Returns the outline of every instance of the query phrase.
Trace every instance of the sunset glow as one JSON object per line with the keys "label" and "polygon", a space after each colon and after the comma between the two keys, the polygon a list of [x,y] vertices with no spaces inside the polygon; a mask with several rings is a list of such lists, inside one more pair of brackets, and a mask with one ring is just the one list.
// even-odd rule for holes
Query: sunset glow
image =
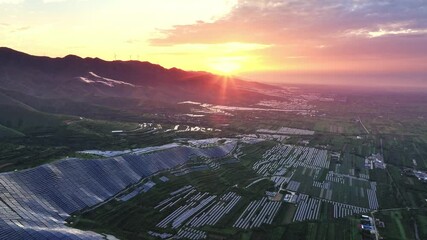
{"label": "sunset glow", "polygon": [[232,73],[239,69],[240,69],[240,65],[238,64],[237,63],[224,61],[224,62],[211,65],[212,69],[213,69],[221,73],[225,73],[227,74]]}
{"label": "sunset glow", "polygon": [[190,239],[314,239],[318,240],[427,239],[427,0],[0,0],[0,240],[45,239]]}
{"label": "sunset glow", "polygon": [[226,74],[234,73],[240,70],[242,66],[241,65],[241,61],[243,61],[239,58],[235,58],[229,57],[231,58],[220,58],[216,59],[211,63],[208,65],[216,72]]}
{"label": "sunset glow", "polygon": [[[37,55],[60,57],[71,54],[87,57],[97,57],[108,60],[135,60],[148,61],[159,64],[167,68],[176,67],[188,70],[238,74],[246,78],[262,81],[288,81],[297,82],[301,79],[310,79],[315,82],[334,81],[353,83],[369,83],[374,79],[398,85],[401,77],[417,85],[426,85],[423,80],[427,67],[427,24],[426,4],[422,1],[412,0],[396,3],[392,1],[325,1],[265,0],[261,1],[249,0],[165,1],[149,0],[145,1],[129,0],[119,1],[49,0],[0,0],[0,45]],[[342,80],[329,78],[345,74],[347,79]],[[267,77],[279,74],[281,77]]]}

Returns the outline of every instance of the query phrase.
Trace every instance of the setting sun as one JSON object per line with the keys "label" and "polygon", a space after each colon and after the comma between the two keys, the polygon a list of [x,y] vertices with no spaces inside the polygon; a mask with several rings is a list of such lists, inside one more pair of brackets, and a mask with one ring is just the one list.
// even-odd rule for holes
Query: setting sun
{"label": "setting sun", "polygon": [[211,66],[213,70],[220,73],[229,74],[235,72],[241,68],[241,67],[238,63],[234,62],[224,62],[220,63],[212,64]]}
{"label": "setting sun", "polygon": [[215,58],[211,60],[208,64],[209,68],[210,68],[215,72],[221,74],[228,74],[235,73],[242,69],[244,61],[247,60],[243,57],[218,57],[220,58]]}

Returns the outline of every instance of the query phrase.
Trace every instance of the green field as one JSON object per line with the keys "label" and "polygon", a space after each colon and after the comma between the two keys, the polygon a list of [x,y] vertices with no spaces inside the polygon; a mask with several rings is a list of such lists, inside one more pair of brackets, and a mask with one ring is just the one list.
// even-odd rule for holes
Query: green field
{"label": "green field", "polygon": [[[226,164],[215,170],[194,172],[178,177],[167,171],[151,178],[157,185],[147,193],[141,194],[126,202],[112,201],[85,213],[79,212],[69,219],[70,226],[114,235],[121,239],[153,239],[146,232],[150,230],[173,233],[178,230],[157,228],[156,224],[170,213],[173,209],[161,213],[152,208],[159,202],[166,198],[170,192],[190,184],[198,191],[218,195],[233,191],[242,196],[242,200],[214,226],[205,226],[201,228],[211,239],[317,239],[321,240],[340,239],[362,239],[358,226],[359,218],[358,214],[335,220],[333,203],[321,202],[319,219],[301,222],[292,222],[298,206],[291,203],[283,203],[272,224],[246,230],[231,227],[251,201],[258,200],[265,196],[265,192],[278,190],[269,179],[278,167],[270,169],[264,177],[252,170],[255,163],[262,160],[265,152],[278,144],[288,144],[326,150],[330,163],[328,168],[299,165],[290,166],[282,177],[289,177],[300,184],[297,193],[308,194],[311,198],[326,200],[326,190],[314,186],[315,182],[330,182],[331,201],[365,208],[369,208],[367,190],[371,188],[370,182],[376,182],[379,208],[375,216],[385,223],[385,228],[380,229],[380,236],[386,239],[415,239],[414,226],[418,225],[419,239],[427,239],[427,185],[410,176],[403,174],[402,170],[406,168],[427,171],[427,125],[424,119],[426,104],[417,100],[413,102],[399,98],[393,99],[400,102],[399,108],[385,96],[365,96],[350,94],[347,101],[342,103],[308,102],[316,106],[316,115],[306,116],[284,112],[266,111],[261,113],[249,111],[233,111],[233,116],[209,115],[203,118],[183,118],[179,110],[173,111],[145,112],[137,116],[129,113],[117,111],[111,115],[101,111],[93,118],[81,118],[77,115],[54,114],[40,111],[21,103],[16,103],[4,96],[0,96],[3,104],[0,108],[0,172],[29,168],[67,157],[90,158],[100,158],[97,156],[77,153],[77,151],[93,149],[104,150],[125,150],[165,144],[187,139],[198,139],[214,137],[234,137],[241,134],[257,134],[256,129],[277,129],[281,127],[289,127],[314,130],[314,135],[291,135],[285,142],[266,141],[255,144],[241,143],[242,154],[238,163]],[[165,131],[139,128],[141,122],[152,122],[161,124],[165,130],[179,124],[220,128],[221,132],[185,132]],[[383,153],[387,169],[367,169],[364,165],[364,158],[375,153]],[[340,160],[331,160],[330,156],[333,151],[341,154]],[[327,179],[331,171],[340,176],[338,180]],[[171,180],[166,183],[161,182],[158,178],[164,175]],[[124,130],[123,134],[112,134],[112,130]],[[364,130],[358,118],[362,120],[370,134]],[[263,178],[265,179],[247,188],[249,184]],[[176,108],[172,103],[169,108]],[[199,164],[194,160],[193,165]]]}

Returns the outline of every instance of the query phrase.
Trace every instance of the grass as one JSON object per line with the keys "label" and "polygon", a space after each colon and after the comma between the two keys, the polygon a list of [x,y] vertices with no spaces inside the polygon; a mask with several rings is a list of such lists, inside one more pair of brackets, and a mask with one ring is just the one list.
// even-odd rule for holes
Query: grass
{"label": "grass", "polygon": [[427,239],[427,210],[425,209],[423,210],[421,210],[415,211],[415,220],[417,224],[419,233],[421,239]]}
{"label": "grass", "polygon": [[242,150],[245,154],[241,159],[243,165],[249,168],[251,168],[254,163],[260,159],[262,159],[262,155],[269,149],[276,145],[277,143],[273,141],[264,141],[259,143],[250,145],[248,144],[243,145]]}
{"label": "grass", "polygon": [[[388,239],[400,239],[404,240],[409,239],[414,239],[413,221],[411,215],[414,214],[404,208],[403,210],[385,211],[381,211],[375,214],[375,217],[378,218],[385,223],[385,228],[379,228],[380,235]],[[426,238],[421,238],[424,239]]]}
{"label": "grass", "polygon": [[266,234],[264,235],[264,239],[286,239],[317,240],[342,239],[360,239],[361,236],[357,229],[357,219],[353,218],[345,218],[338,220],[334,220],[326,222],[313,221],[309,222],[302,222],[292,223],[287,225],[281,226],[276,226],[270,227],[266,230]]}
{"label": "grass", "polygon": [[323,118],[318,118],[314,126],[314,130],[320,132],[329,133],[340,134],[349,135],[353,135],[362,134],[364,130],[360,129],[360,128],[359,124],[352,119],[328,117],[321,117]]}
{"label": "grass", "polygon": [[54,126],[60,125],[64,119],[73,119],[77,117],[57,115],[40,112],[32,108],[26,106],[16,105],[0,105],[0,124],[8,128],[13,129],[17,131],[25,133],[26,131],[30,131],[35,128]]}
{"label": "grass", "polygon": [[283,203],[283,205],[281,209],[280,209],[276,218],[276,222],[280,225],[283,225],[291,223],[293,219],[294,214],[296,211],[297,207],[293,204],[287,203]]}
{"label": "grass", "polygon": [[[112,134],[111,131],[119,129],[130,130],[134,129],[139,125],[135,123],[117,122],[90,120],[87,119],[83,120],[73,119],[76,121],[45,127],[35,127],[25,131],[25,136],[19,136],[12,138],[0,138],[0,166],[8,165],[0,169],[0,171],[8,171],[33,167],[67,157],[74,157],[93,158],[93,156],[84,156],[75,153],[78,151],[94,149],[103,150],[123,150],[161,145],[173,142],[176,137],[187,137],[186,133],[180,134],[172,132],[166,133],[148,133],[144,131],[137,131],[121,135]],[[210,136],[207,134],[203,134],[199,133],[199,138]]]}
{"label": "grass", "polygon": [[14,129],[9,128],[4,126],[0,124],[0,138],[5,138],[18,137],[22,137],[26,135]]}

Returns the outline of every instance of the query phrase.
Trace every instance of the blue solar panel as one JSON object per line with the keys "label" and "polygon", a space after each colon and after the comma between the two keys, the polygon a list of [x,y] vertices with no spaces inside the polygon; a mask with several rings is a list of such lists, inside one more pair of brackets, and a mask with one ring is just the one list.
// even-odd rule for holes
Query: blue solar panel
{"label": "blue solar panel", "polygon": [[5,203],[0,205],[0,239],[103,239],[103,236],[92,232],[74,229],[64,226],[65,220],[73,212],[96,205],[115,195],[130,185],[137,183],[140,179],[158,172],[183,164],[193,156],[218,158],[229,154],[235,147],[234,142],[218,147],[200,149],[182,146],[140,155],[130,154],[115,158],[92,160],[69,159],[59,161],[23,171],[4,173],[0,173],[0,200]]}

